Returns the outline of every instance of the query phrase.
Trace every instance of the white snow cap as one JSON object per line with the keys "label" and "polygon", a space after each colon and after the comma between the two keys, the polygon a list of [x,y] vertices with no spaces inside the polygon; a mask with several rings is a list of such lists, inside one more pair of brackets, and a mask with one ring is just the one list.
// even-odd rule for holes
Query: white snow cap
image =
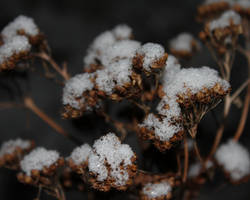
{"label": "white snow cap", "polygon": [[0,64],[4,63],[6,61],[12,56],[15,54],[18,54],[22,52],[26,52],[30,50],[31,49],[31,45],[29,43],[28,39],[24,36],[16,36],[10,39],[5,43],[1,46],[0,47]]}
{"label": "white snow cap", "polygon": [[250,156],[248,150],[238,142],[232,141],[234,140],[230,140],[226,143],[221,145],[218,149],[215,155],[215,157],[218,163],[223,166],[224,169],[229,173],[230,173],[231,178],[235,181],[239,180],[245,176],[249,175],[250,173]]}
{"label": "white snow cap", "polygon": [[22,149],[27,149],[31,147],[31,142],[28,140],[23,140],[19,138],[18,138],[14,140],[10,140],[5,142],[1,145],[0,153],[0,157],[1,157],[6,154],[10,154],[14,152],[18,147]]}
{"label": "white snow cap", "polygon": [[170,184],[166,181],[161,181],[163,182],[155,183],[149,183],[144,186],[142,191],[144,195],[145,195],[149,198],[152,199],[150,198],[155,198],[163,196],[168,195],[168,193],[172,191],[172,188]]}
{"label": "white snow cap", "polygon": [[231,19],[234,25],[239,25],[241,23],[241,19],[240,15],[235,12],[236,11],[230,10],[229,11],[225,11],[220,17],[216,19],[211,21],[209,25],[210,32],[211,31],[212,31],[218,28],[223,28],[221,29],[228,27],[230,25]]}
{"label": "white snow cap", "polygon": [[42,147],[38,147],[35,149],[27,155],[24,158],[21,162],[20,165],[21,165],[21,169],[29,176],[31,175],[31,171],[35,169],[36,170],[41,170],[45,167],[49,167],[56,162],[59,158],[59,154],[57,151],[51,150],[46,150],[46,149]]}
{"label": "white snow cap", "polygon": [[114,44],[107,47],[103,53],[104,54],[100,56],[101,63],[106,67],[109,67],[109,63],[110,64],[118,59],[131,58],[135,55],[136,50],[141,46],[140,43],[140,42],[133,40],[119,40],[121,41],[114,42]]}
{"label": "white snow cap", "polygon": [[164,85],[170,84],[172,80],[174,80],[176,74],[181,70],[181,66],[176,58],[172,55],[168,55],[168,58],[166,62],[166,65],[163,72],[162,79]]}
{"label": "white snow cap", "polygon": [[[82,96],[83,92],[92,90],[94,86],[90,79],[92,76],[92,75],[88,73],[84,73],[82,74],[78,74],[73,77],[67,81],[64,88],[63,89],[63,95],[62,100],[64,105],[69,105],[73,107],[73,108],[80,109],[82,104],[86,101],[85,100]],[[78,100],[77,102],[76,98],[80,98],[79,102]]]}
{"label": "white snow cap", "polygon": [[17,32],[19,30],[23,30],[27,35],[34,36],[38,34],[39,32],[39,30],[37,26],[32,18],[21,15],[16,18],[15,18],[13,22],[11,22],[5,27],[1,33],[3,37],[4,41],[11,39],[16,36],[18,35]]}
{"label": "white snow cap", "polygon": [[185,94],[189,89],[192,94],[195,94],[204,89],[204,88],[211,89],[217,84],[220,84],[225,91],[226,91],[230,88],[230,84],[227,81],[220,78],[217,71],[213,69],[206,66],[202,66],[204,67],[197,68],[193,68],[181,69],[176,75],[174,79],[171,83],[172,84],[165,85],[164,90],[169,97],[174,98],[179,94]]}
{"label": "white snow cap", "polygon": [[111,95],[115,86],[122,86],[127,83],[130,83],[131,81],[130,77],[132,74],[132,63],[131,59],[120,59],[120,60],[112,62],[109,66],[110,67],[100,70],[98,70],[95,72],[96,76],[95,82],[99,89],[105,92],[106,94]]}
{"label": "white snow cap", "polygon": [[88,65],[92,63],[95,63],[95,59],[97,59],[101,60],[102,55],[106,52],[107,52],[107,48],[113,45],[114,43],[119,41],[120,40],[129,40],[130,37],[132,33],[132,29],[128,26],[123,24],[121,25],[117,25],[114,29],[110,31],[106,31],[97,36],[94,40],[90,46],[87,51],[87,55],[85,56],[83,60],[85,65]]}
{"label": "white snow cap", "polygon": [[[110,175],[114,179],[117,186],[125,185],[129,178],[129,174],[127,172],[127,168],[132,164],[131,160],[134,154],[130,147],[126,144],[122,144],[118,138],[114,133],[109,133],[106,135],[101,137],[100,139],[96,140],[93,146],[93,151],[89,154],[88,167],[90,172],[97,174],[97,181],[105,181]],[[109,166],[112,171],[108,172],[108,166]]]}
{"label": "white snow cap", "polygon": [[154,114],[150,113],[144,120],[142,124],[139,125],[142,127],[144,127],[154,132],[156,137],[160,140],[163,141],[170,141],[168,140],[174,136],[174,134],[175,134],[182,130],[182,126],[181,128],[180,124],[173,124],[170,117],[165,117],[161,120],[157,118]]}
{"label": "white snow cap", "polygon": [[119,24],[121,25],[117,25],[113,30],[113,33],[117,39],[127,39],[131,37],[132,35],[132,28],[125,24]]}
{"label": "white snow cap", "polygon": [[[188,177],[191,178],[197,177],[201,172],[202,168],[202,166],[200,162],[197,162],[191,165],[190,166],[188,173]],[[208,160],[205,165],[206,169],[208,169],[212,167],[213,167],[213,162],[209,160]]]}
{"label": "white snow cap", "polygon": [[177,51],[183,51],[192,52],[192,41],[194,40],[193,36],[189,33],[183,32],[185,33],[181,33],[174,38],[170,41],[170,48]]}
{"label": "white snow cap", "polygon": [[143,68],[147,71],[151,71],[150,68],[152,64],[163,56],[165,52],[164,47],[162,45],[154,43],[147,43],[143,45],[137,51],[137,52],[139,55],[143,55],[144,56],[143,61]]}
{"label": "white snow cap", "polygon": [[71,158],[76,165],[78,165],[87,161],[90,153],[92,150],[92,148],[87,143],[80,146],[81,147],[76,147],[72,152],[69,158]]}

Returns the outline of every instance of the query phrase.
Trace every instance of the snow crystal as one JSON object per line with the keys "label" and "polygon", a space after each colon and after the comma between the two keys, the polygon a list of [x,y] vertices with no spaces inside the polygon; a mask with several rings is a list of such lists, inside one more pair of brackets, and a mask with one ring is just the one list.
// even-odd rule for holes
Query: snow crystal
{"label": "snow crystal", "polygon": [[131,59],[121,59],[120,61],[114,62],[109,66],[109,70],[112,74],[113,80],[115,80],[116,84],[120,86],[122,86],[126,83],[129,83],[130,81],[130,77],[132,73],[132,63]]}
{"label": "snow crystal", "polygon": [[[92,90],[94,86],[90,79],[92,76],[92,75],[88,73],[84,73],[82,74],[78,74],[67,81],[63,90],[63,104],[72,106],[73,108],[80,109],[81,105],[79,104],[84,103],[84,98],[82,98],[82,96],[83,92]],[[80,102],[75,99],[80,98]]]}
{"label": "snow crystal", "polygon": [[140,43],[136,41],[132,40],[120,40],[122,41],[118,41],[106,48],[105,52],[103,52],[103,54],[100,59],[103,65],[108,67],[109,64],[113,61],[124,58],[132,58],[135,54],[136,50],[140,47]]}
{"label": "snow crystal", "polygon": [[145,127],[150,130],[153,130],[156,136],[157,137],[162,141],[168,141],[171,137],[172,139],[173,135],[182,130],[181,126],[178,124],[174,125],[171,123],[171,119],[170,119],[167,117],[165,117],[161,120],[158,119],[154,114],[150,113],[144,120],[142,124],[140,124],[140,126]]}
{"label": "snow crystal", "polygon": [[167,195],[170,191],[171,193],[172,188],[170,184],[166,181],[163,181],[159,183],[150,183],[146,184],[143,188],[143,194],[150,198],[151,200],[151,198],[155,198]]}
{"label": "snow crystal", "polygon": [[18,147],[22,149],[27,149],[31,147],[31,145],[30,141],[26,140],[23,140],[19,138],[18,139],[12,140],[7,141],[2,144],[1,146],[0,153],[0,157],[1,157],[6,154],[10,154],[14,152],[16,149]]}
{"label": "snow crystal", "polygon": [[82,146],[78,147],[75,148],[72,152],[69,158],[71,158],[74,162],[77,166],[78,165],[85,162],[88,158],[90,153],[92,150],[92,148],[87,144],[83,144]]}
{"label": "snow crystal", "polygon": [[116,38],[121,39],[129,39],[132,35],[132,31],[131,27],[127,26],[129,25],[123,24],[119,24],[121,25],[118,25],[112,30],[114,35],[115,35]]}
{"label": "snow crystal", "polygon": [[166,65],[163,72],[162,79],[164,85],[170,84],[172,80],[174,80],[175,75],[180,71],[181,67],[181,66],[176,58],[172,55],[168,55],[168,58],[166,62]]}
{"label": "snow crystal", "polygon": [[144,56],[143,61],[143,67],[146,71],[150,71],[150,68],[152,64],[163,56],[165,51],[163,47],[163,46],[160,45],[155,43],[147,43],[143,45],[137,51],[137,52],[139,55],[143,55]]}
{"label": "snow crystal", "polygon": [[38,28],[34,22],[34,21],[32,18],[21,15],[14,19],[14,21],[9,23],[3,30],[1,34],[2,34],[4,41],[11,39],[16,36],[18,35],[17,31],[22,30],[28,35],[33,36],[37,35],[39,33],[39,29]]}
{"label": "snow crystal", "polygon": [[211,21],[209,25],[210,32],[211,31],[212,31],[218,28],[224,28],[230,26],[230,21],[232,20],[234,25],[239,25],[241,23],[241,19],[240,15],[235,12],[231,10],[224,12],[220,17],[216,19]]}
{"label": "snow crystal", "polygon": [[[93,151],[90,153],[89,158],[88,166],[90,171],[97,174],[97,180],[99,181],[103,181],[107,179],[108,175],[108,171],[105,162],[110,166],[111,170],[110,176],[115,179],[117,185],[121,186],[122,185],[126,184],[127,180],[129,179],[129,175],[126,170],[128,166],[132,164],[131,159],[134,155],[134,154],[129,145],[125,144],[121,144],[120,140],[118,138],[115,134],[111,133],[108,134],[95,141],[94,145],[93,146]],[[123,168],[121,170],[121,164]]]}
{"label": "snow crystal", "polygon": [[31,175],[31,171],[34,169],[37,170],[41,170],[45,167],[48,167],[55,163],[59,158],[59,154],[57,151],[51,150],[46,150],[46,149],[42,147],[39,147],[35,149],[27,155],[24,158],[21,162],[20,165],[21,165],[21,169],[29,176]]}
{"label": "snow crystal", "polygon": [[177,51],[186,51],[191,52],[192,50],[192,42],[194,39],[192,35],[188,33],[184,33],[186,32],[179,34],[179,35],[170,41],[170,48]]}
{"label": "snow crystal", "polygon": [[4,63],[9,58],[13,55],[16,54],[18,54],[22,52],[26,52],[30,50],[31,46],[29,43],[28,39],[24,36],[15,36],[9,40],[0,47],[0,64]]}
{"label": "snow crystal", "polygon": [[230,140],[226,143],[221,145],[218,149],[215,155],[215,157],[218,163],[223,166],[223,167],[226,171],[230,173],[231,178],[236,181],[239,180],[245,176],[250,174],[250,157],[249,153],[246,148],[239,143],[232,140]]}
{"label": "snow crystal", "polygon": [[85,65],[88,65],[92,63],[95,63],[95,58],[100,59],[100,55],[102,55],[105,51],[107,47],[113,44],[116,40],[116,39],[112,32],[110,31],[105,31],[96,37],[90,46],[87,51],[87,55],[85,56],[83,60]]}
{"label": "snow crystal", "polygon": [[113,79],[111,75],[109,70],[108,69],[104,69],[102,70],[98,70],[95,72],[96,76],[97,76],[95,81],[97,86],[98,86],[98,89],[105,92],[106,94],[111,95],[112,93],[113,88],[115,87],[115,82],[114,84]]}

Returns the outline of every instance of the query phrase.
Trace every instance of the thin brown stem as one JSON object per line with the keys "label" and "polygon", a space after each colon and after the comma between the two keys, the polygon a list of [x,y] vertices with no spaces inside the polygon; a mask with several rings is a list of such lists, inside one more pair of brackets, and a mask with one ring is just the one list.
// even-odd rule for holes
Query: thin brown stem
{"label": "thin brown stem", "polygon": [[244,104],[242,111],[242,113],[239,125],[238,126],[237,130],[234,136],[234,140],[237,141],[238,141],[243,132],[246,122],[248,114],[249,109],[250,95],[250,84],[248,87],[247,95],[246,93]]}
{"label": "thin brown stem", "polygon": [[203,166],[203,160],[201,156],[200,151],[198,147],[198,145],[196,139],[194,139],[194,149],[198,159]]}
{"label": "thin brown stem", "polygon": [[63,68],[62,68],[57,64],[53,58],[46,53],[45,52],[41,52],[39,53],[33,54],[34,56],[46,61],[51,65],[51,67],[55,69],[55,71],[56,71],[62,76],[65,81],[70,79],[70,75],[68,74],[66,65],[63,65]]}
{"label": "thin brown stem", "polygon": [[185,183],[187,179],[188,166],[189,160],[189,156],[188,147],[187,138],[185,135],[184,140],[184,166],[182,179],[183,183]]}
{"label": "thin brown stem", "polygon": [[24,102],[24,106],[30,110],[45,122],[52,128],[57,132],[62,135],[70,139],[76,143],[80,143],[77,141],[71,136],[59,125],[51,118],[38,107],[30,97],[25,97]]}

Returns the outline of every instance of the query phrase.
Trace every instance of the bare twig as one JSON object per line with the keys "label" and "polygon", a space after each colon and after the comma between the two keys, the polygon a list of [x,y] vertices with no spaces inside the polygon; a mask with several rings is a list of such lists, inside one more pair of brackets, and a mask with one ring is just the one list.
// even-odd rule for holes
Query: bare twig
{"label": "bare twig", "polygon": [[185,183],[187,179],[188,166],[189,160],[189,156],[188,147],[187,138],[185,135],[184,140],[184,166],[182,179],[183,183]]}
{"label": "bare twig", "polygon": [[66,65],[64,63],[63,67],[62,69],[56,62],[55,62],[53,58],[48,55],[48,54],[44,52],[39,52],[41,53],[37,53],[33,54],[34,56],[39,58],[48,62],[52,67],[53,68],[65,79],[63,80],[68,80],[70,79],[70,75],[68,74]]}

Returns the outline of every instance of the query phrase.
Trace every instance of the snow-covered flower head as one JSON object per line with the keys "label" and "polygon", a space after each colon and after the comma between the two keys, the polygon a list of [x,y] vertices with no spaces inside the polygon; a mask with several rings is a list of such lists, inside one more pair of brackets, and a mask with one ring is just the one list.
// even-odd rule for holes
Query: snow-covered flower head
{"label": "snow-covered flower head", "polygon": [[163,68],[167,59],[167,55],[165,52],[164,48],[160,44],[152,43],[147,43],[143,45],[136,51],[136,55],[133,60],[133,64],[135,68],[141,69],[146,72],[149,73],[153,71],[155,69],[159,69]]}
{"label": "snow-covered flower head", "polygon": [[94,188],[105,191],[109,190],[111,187],[116,188],[120,190],[126,189],[127,186],[131,184],[132,179],[135,174],[136,168],[135,161],[136,157],[134,153],[131,149],[128,144],[121,144],[120,140],[112,132],[106,135],[95,141],[93,146],[93,150],[89,156],[88,165],[89,171],[93,178],[90,181]]}
{"label": "snow-covered flower head", "polygon": [[5,142],[1,145],[0,152],[0,166],[7,166],[12,168],[16,168],[20,166],[19,165],[20,159],[34,147],[34,143],[33,142],[29,140],[24,140],[19,138],[14,140],[9,140]]}
{"label": "snow-covered flower head", "polygon": [[229,173],[230,177],[233,181],[238,181],[245,177],[246,176],[250,175],[250,156],[248,150],[238,142],[231,140],[230,140],[226,143],[221,145],[218,149],[215,155],[216,160],[218,164],[222,166],[225,171],[225,172]]}
{"label": "snow-covered flower head", "polygon": [[45,185],[49,185],[53,184],[54,178],[57,172],[58,168],[63,166],[64,164],[64,159],[60,157],[58,152],[54,150],[48,150],[42,147],[37,147],[27,155],[26,155],[20,163],[21,169],[22,172],[19,173],[17,177],[20,182],[28,184],[37,185],[41,184]]}
{"label": "snow-covered flower head", "polygon": [[63,91],[62,101],[64,106],[65,111],[62,115],[66,118],[71,117],[73,118],[78,117],[85,111],[92,111],[94,107],[99,107],[98,100],[94,91],[93,92],[94,84],[91,79],[93,78],[93,74],[85,73],[82,74],[78,74],[73,77],[66,82]]}
{"label": "snow-covered flower head", "polygon": [[193,36],[189,33],[183,32],[185,33],[181,33],[174,38],[170,41],[170,47],[171,53],[175,55],[180,57],[187,58],[191,57],[195,52],[195,51],[199,49],[199,45],[198,41],[195,40]]}
{"label": "snow-covered flower head", "polygon": [[70,155],[68,159],[69,163],[69,165],[71,168],[71,169],[80,173],[81,173],[85,170],[86,166],[87,168],[89,155],[93,149],[86,143],[80,146],[75,148]]}
{"label": "snow-covered flower head", "polygon": [[172,197],[173,183],[167,180],[160,180],[162,181],[155,182],[151,182],[144,185],[140,193],[140,199],[143,200],[160,200],[165,199],[167,200],[171,198]]}

